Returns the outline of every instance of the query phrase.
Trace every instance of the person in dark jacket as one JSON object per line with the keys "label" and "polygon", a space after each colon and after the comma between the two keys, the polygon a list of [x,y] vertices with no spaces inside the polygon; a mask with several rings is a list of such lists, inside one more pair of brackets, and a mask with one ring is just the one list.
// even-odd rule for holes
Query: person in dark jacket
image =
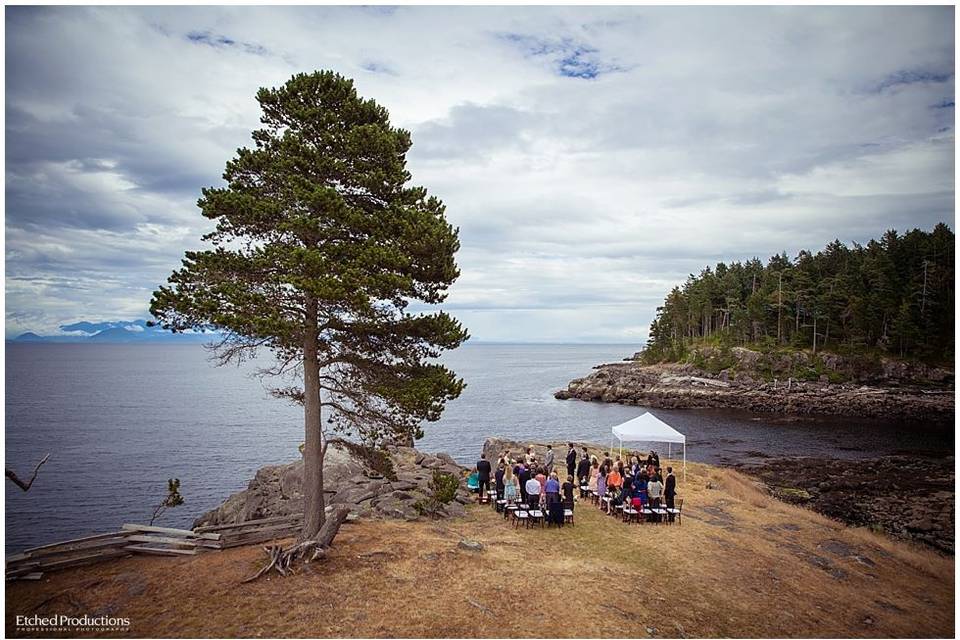
{"label": "person in dark jacket", "polygon": [[481,454],[481,459],[477,462],[476,467],[478,474],[478,478],[480,494],[480,499],[483,500],[486,498],[486,493],[490,488],[490,478],[492,469],[490,462],[485,459],[485,454]]}
{"label": "person in dark jacket", "polygon": [[667,474],[665,482],[664,495],[666,506],[669,509],[674,508],[674,502],[676,494],[676,478],[673,473],[672,467],[668,466],[667,469]]}
{"label": "person in dark jacket", "polygon": [[567,475],[573,476],[576,472],[577,457],[577,453],[573,443],[569,443],[569,450],[566,456]]}
{"label": "person in dark jacket", "polygon": [[579,485],[586,485],[588,481],[590,473],[590,459],[586,447],[584,447],[582,456],[578,464],[576,477]]}
{"label": "person in dark jacket", "polygon": [[528,503],[528,495],[526,489],[526,482],[531,478],[529,467],[522,462],[516,475],[520,490],[522,503]]}

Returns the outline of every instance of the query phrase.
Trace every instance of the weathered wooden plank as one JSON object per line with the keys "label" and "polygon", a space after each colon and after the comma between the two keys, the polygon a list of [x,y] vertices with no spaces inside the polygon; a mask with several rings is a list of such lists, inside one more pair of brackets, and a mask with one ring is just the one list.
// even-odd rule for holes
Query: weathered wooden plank
{"label": "weathered wooden plank", "polygon": [[178,549],[154,547],[146,545],[132,545],[124,548],[126,550],[135,553],[158,555],[197,555],[197,549]]}
{"label": "weathered wooden plank", "polygon": [[295,530],[262,533],[255,535],[243,536],[245,537],[227,539],[222,542],[222,548],[226,549],[240,546],[244,546],[272,540],[294,537],[298,534],[299,529]]}
{"label": "weathered wooden plank", "polygon": [[24,563],[20,565],[8,567],[6,568],[5,573],[7,577],[26,574],[36,570],[40,567],[40,562],[30,562],[28,563]]}
{"label": "weathered wooden plank", "polygon": [[6,564],[14,563],[26,559],[30,557],[24,553],[18,553],[7,556],[5,560]]}
{"label": "weathered wooden plank", "polygon": [[245,521],[237,523],[205,526],[195,528],[194,531],[199,533],[218,532],[216,531],[228,532],[235,529],[293,521],[302,521],[303,513],[285,515]]}
{"label": "weathered wooden plank", "polygon": [[238,530],[221,533],[222,540],[229,540],[248,535],[268,532],[281,531],[300,531],[302,527],[299,523],[281,523],[277,524]]}
{"label": "weathered wooden plank", "polygon": [[99,534],[76,539],[58,542],[27,549],[22,553],[32,553],[54,547],[60,547],[65,545],[69,545],[89,542],[106,538],[121,536],[126,534],[120,532],[111,532],[109,533]]}
{"label": "weathered wooden plank", "polygon": [[53,546],[33,552],[29,553],[27,557],[41,559],[53,556],[111,548],[125,545],[127,542],[127,534],[119,534],[113,538],[103,539],[63,546]]}
{"label": "weathered wooden plank", "polygon": [[128,531],[149,532],[189,538],[200,538],[210,540],[219,540],[221,535],[214,533],[196,533],[193,531],[144,525],[134,524],[123,524],[121,529]]}
{"label": "weathered wooden plank", "polygon": [[221,543],[217,541],[198,539],[195,540],[191,539],[168,537],[149,535],[131,535],[126,539],[132,543],[141,543],[164,544],[208,548],[218,548]]}
{"label": "weathered wooden plank", "polygon": [[82,556],[57,560],[41,561],[39,568],[44,571],[63,569],[115,559],[130,555],[123,549],[105,549],[95,553]]}
{"label": "weathered wooden plank", "polygon": [[41,580],[44,574],[41,572],[32,572],[23,575],[17,576],[12,578],[8,577],[8,580],[14,579],[25,580]]}

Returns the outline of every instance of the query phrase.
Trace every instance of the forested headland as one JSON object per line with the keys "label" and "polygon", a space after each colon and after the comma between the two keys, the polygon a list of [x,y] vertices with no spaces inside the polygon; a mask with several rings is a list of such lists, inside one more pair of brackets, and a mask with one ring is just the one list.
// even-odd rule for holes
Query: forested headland
{"label": "forested headland", "polygon": [[902,234],[890,229],[880,239],[849,246],[837,239],[815,253],[803,249],[793,260],[784,253],[770,257],[765,266],[759,258],[705,268],[669,293],[651,325],[649,340],[641,358],[647,363],[683,361],[696,345],[743,346],[765,351],[790,348],[831,351],[847,355],[873,354],[938,363],[952,362],[954,353],[954,232],[942,222],[929,231],[917,229]]}

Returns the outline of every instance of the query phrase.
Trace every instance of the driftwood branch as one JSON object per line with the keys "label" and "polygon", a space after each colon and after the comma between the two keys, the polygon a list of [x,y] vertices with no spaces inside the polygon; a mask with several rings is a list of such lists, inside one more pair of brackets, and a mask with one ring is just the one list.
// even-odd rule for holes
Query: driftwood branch
{"label": "driftwood branch", "polygon": [[263,547],[268,557],[267,562],[258,572],[242,581],[244,583],[254,581],[274,569],[282,576],[287,576],[294,572],[294,564],[301,559],[306,563],[317,560],[326,555],[326,551],[330,546],[350,511],[349,507],[340,504],[326,518],[318,533],[313,538],[295,543],[284,549],[281,545],[270,545]]}
{"label": "driftwood branch", "polygon": [[29,480],[25,482],[17,476],[17,475],[12,469],[8,468],[5,469],[6,477],[13,482],[25,492],[29,490],[37,476],[40,467],[47,461],[50,456],[49,452],[36,466]]}

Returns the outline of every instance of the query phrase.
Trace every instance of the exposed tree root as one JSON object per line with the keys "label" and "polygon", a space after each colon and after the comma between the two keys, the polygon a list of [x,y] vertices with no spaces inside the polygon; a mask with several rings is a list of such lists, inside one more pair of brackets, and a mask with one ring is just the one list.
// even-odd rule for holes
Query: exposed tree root
{"label": "exposed tree root", "polygon": [[280,545],[268,545],[263,547],[268,556],[268,563],[255,574],[243,580],[243,583],[251,582],[275,569],[282,576],[287,576],[295,572],[295,563],[302,559],[306,564],[324,557],[340,527],[345,520],[350,511],[347,506],[339,505],[329,514],[315,537],[307,540],[299,541],[285,548]]}

